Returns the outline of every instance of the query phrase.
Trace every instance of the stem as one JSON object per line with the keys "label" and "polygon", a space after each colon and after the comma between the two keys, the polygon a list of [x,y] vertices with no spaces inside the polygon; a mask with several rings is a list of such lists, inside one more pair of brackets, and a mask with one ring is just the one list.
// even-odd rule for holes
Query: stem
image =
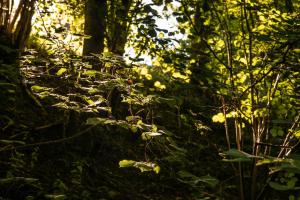
{"label": "stem", "polygon": [[44,141],[31,144],[26,144],[21,146],[11,147],[10,145],[6,146],[1,149],[0,148],[0,153],[2,152],[15,150],[31,148],[39,146],[54,144],[65,143],[63,142],[68,142],[77,138],[85,134],[90,132],[94,127],[98,126],[98,124],[94,125],[93,125],[73,135],[69,137],[58,139],[56,140]]}
{"label": "stem", "polygon": [[224,97],[221,97],[222,99],[221,98],[222,102],[222,109],[225,120],[224,122],[225,130],[226,138],[228,149],[229,150],[231,149],[230,142],[230,140],[228,126],[226,114],[226,107],[224,99]]}
{"label": "stem", "polygon": [[[282,146],[286,148],[281,148],[280,152],[277,157],[280,158],[285,157],[287,153],[283,153],[286,152],[287,148],[285,147],[288,147],[290,142],[290,140],[293,136],[294,130],[298,127],[300,120],[300,112],[299,112],[295,119],[295,120],[291,128],[290,129],[290,130],[286,136],[284,141],[282,145]],[[290,153],[289,151],[288,153]]]}
{"label": "stem", "polygon": [[239,177],[240,193],[240,200],[244,200],[245,199],[244,194],[244,176],[243,167],[241,162],[239,162],[239,167],[238,165],[239,173]]}

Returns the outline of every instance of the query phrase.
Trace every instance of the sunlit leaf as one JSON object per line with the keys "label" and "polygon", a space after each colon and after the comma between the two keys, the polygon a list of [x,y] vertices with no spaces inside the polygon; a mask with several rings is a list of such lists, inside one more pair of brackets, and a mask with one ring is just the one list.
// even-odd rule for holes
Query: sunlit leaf
{"label": "sunlit leaf", "polygon": [[125,167],[130,167],[135,166],[133,165],[137,162],[136,161],[130,160],[121,160],[119,163],[119,167],[122,167],[120,168]]}
{"label": "sunlit leaf", "polygon": [[213,116],[212,119],[213,122],[223,123],[225,120],[225,115],[224,117],[223,113],[218,113],[218,114]]}
{"label": "sunlit leaf", "polygon": [[258,160],[256,164],[258,166],[268,164],[278,163],[287,162],[283,159],[279,158],[270,158],[266,159]]}
{"label": "sunlit leaf", "polygon": [[98,71],[94,70],[86,70],[84,73],[85,75],[90,76],[94,76],[99,73]]}
{"label": "sunlit leaf", "polygon": [[292,50],[297,53],[300,53],[300,49],[299,48],[297,49]]}
{"label": "sunlit leaf", "polygon": [[247,65],[247,60],[245,58],[241,58],[240,61],[242,63],[246,65]]}
{"label": "sunlit leaf", "polygon": [[159,167],[158,165],[154,167],[153,170],[154,172],[158,174],[160,171],[160,165]]}
{"label": "sunlit leaf", "polygon": [[132,125],[131,127],[130,125],[130,130],[134,133],[136,133],[138,131],[138,127],[136,125]]}
{"label": "sunlit leaf", "polygon": [[296,138],[300,139],[300,130],[299,130],[295,132],[294,135]]}
{"label": "sunlit leaf", "polygon": [[31,90],[35,92],[40,92],[45,90],[45,88],[37,85],[33,85],[35,86],[31,86]]}
{"label": "sunlit leaf", "polygon": [[159,132],[145,132],[142,134],[146,134],[152,137],[159,136],[163,134]]}
{"label": "sunlit leaf", "polygon": [[62,102],[59,102],[59,103],[52,105],[55,107],[57,107],[65,109],[69,109],[69,107],[66,103]]}
{"label": "sunlit leaf", "polygon": [[161,83],[160,81],[156,81],[154,84],[155,87],[162,90],[166,89],[166,86],[162,84]]}
{"label": "sunlit leaf", "polygon": [[141,172],[151,171],[155,171],[157,174],[160,170],[161,169],[157,167],[158,165],[154,163],[148,162],[136,162],[134,165],[134,167],[138,168],[142,171]]}
{"label": "sunlit leaf", "polygon": [[127,116],[126,119],[128,122],[132,122],[133,121],[134,122],[140,119],[140,116]]}
{"label": "sunlit leaf", "polygon": [[142,140],[146,141],[151,139],[153,138],[149,135],[145,133],[142,133],[141,138],[142,136]]}
{"label": "sunlit leaf", "polygon": [[160,172],[160,168],[157,164],[150,162],[139,162],[131,160],[121,160],[119,163],[119,167],[123,168],[126,167],[134,167],[140,169],[141,172],[152,171],[156,172],[154,173],[158,173]]}
{"label": "sunlit leaf", "polygon": [[57,71],[56,75],[60,76],[66,72],[68,70],[65,68],[61,68]]}

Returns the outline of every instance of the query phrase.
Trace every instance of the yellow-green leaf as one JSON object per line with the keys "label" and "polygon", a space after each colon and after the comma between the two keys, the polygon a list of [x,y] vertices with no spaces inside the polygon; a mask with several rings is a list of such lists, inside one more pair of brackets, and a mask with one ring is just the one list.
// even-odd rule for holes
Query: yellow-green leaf
{"label": "yellow-green leaf", "polygon": [[60,76],[66,72],[68,70],[65,68],[61,68],[57,71],[56,75]]}
{"label": "yellow-green leaf", "polygon": [[31,90],[35,92],[40,92],[44,90],[44,87],[38,86],[39,85],[35,85],[31,87]]}
{"label": "yellow-green leaf", "polygon": [[300,139],[300,130],[299,130],[295,132],[294,135],[296,138]]}
{"label": "yellow-green leaf", "polygon": [[213,123],[214,122],[222,123],[225,122],[225,115],[224,117],[223,113],[218,113],[218,114],[213,116],[212,119]]}
{"label": "yellow-green leaf", "polygon": [[160,171],[160,167],[157,165],[158,166],[154,167],[153,171],[158,174]]}
{"label": "yellow-green leaf", "polygon": [[130,167],[135,166],[133,165],[137,162],[136,161],[130,160],[121,160],[119,163],[119,167],[123,168],[124,167]]}

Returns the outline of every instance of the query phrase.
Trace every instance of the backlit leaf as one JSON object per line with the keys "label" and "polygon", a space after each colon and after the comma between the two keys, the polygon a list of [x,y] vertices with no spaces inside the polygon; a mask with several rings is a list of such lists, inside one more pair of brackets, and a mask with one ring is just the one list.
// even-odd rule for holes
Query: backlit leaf
{"label": "backlit leaf", "polygon": [[300,130],[299,130],[295,132],[294,135],[296,138],[300,139]]}
{"label": "backlit leaf", "polygon": [[61,68],[57,71],[56,75],[60,76],[66,72],[68,70],[65,68]]}
{"label": "backlit leaf", "polygon": [[218,113],[218,114],[213,116],[212,119],[213,123],[214,122],[222,123],[225,122],[225,115],[224,117],[223,113]]}
{"label": "backlit leaf", "polygon": [[119,167],[122,167],[120,168],[125,167],[132,167],[136,162],[137,161],[129,160],[121,160],[119,163]]}

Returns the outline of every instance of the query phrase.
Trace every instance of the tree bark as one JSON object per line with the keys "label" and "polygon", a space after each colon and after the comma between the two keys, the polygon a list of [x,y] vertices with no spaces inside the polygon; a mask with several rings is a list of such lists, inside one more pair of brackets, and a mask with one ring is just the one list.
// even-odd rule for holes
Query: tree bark
{"label": "tree bark", "polygon": [[87,0],[85,10],[85,24],[84,31],[85,35],[89,36],[89,38],[85,38],[84,41],[83,52],[83,56],[87,56],[91,54],[91,53],[98,54],[102,53],[104,49],[104,41],[106,25],[105,23],[106,9],[106,0]]}
{"label": "tree bark", "polygon": [[125,51],[125,47],[127,40],[129,26],[130,22],[132,19],[129,15],[129,11],[132,4],[132,0],[119,0],[117,1],[112,1],[110,8],[110,13],[116,16],[113,16],[109,19],[111,24],[108,31],[109,32],[107,40],[108,42],[108,47],[109,51],[113,53],[121,56],[123,55]]}

